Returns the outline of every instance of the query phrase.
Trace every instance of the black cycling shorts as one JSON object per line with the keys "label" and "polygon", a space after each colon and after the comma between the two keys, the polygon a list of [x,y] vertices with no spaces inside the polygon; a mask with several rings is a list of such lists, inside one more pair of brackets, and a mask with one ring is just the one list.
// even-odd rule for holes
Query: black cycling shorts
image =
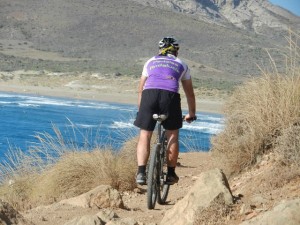
{"label": "black cycling shorts", "polygon": [[180,94],[178,93],[165,90],[157,89],[147,89],[143,90],[141,100],[139,111],[136,120],[134,121],[134,125],[142,129],[149,131],[153,131],[155,128],[156,122],[153,118],[153,114],[164,114],[168,115],[168,118],[162,122],[163,127],[167,130],[176,130],[182,128],[182,118],[181,101]]}

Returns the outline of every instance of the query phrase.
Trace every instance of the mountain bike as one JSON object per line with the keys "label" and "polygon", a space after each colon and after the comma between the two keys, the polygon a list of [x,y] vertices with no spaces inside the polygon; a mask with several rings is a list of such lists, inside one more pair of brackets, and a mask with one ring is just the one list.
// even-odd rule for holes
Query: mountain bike
{"label": "mountain bike", "polygon": [[[166,157],[167,147],[167,139],[166,130],[162,126],[162,122],[167,119],[167,115],[161,114],[162,115],[153,114],[153,118],[158,122],[157,129],[157,141],[150,155],[150,159],[148,167],[147,180],[147,203],[148,209],[154,209],[157,200],[158,204],[163,204],[166,202],[169,191],[170,185],[166,183],[167,169],[167,161]],[[191,121],[196,120],[195,116]]]}

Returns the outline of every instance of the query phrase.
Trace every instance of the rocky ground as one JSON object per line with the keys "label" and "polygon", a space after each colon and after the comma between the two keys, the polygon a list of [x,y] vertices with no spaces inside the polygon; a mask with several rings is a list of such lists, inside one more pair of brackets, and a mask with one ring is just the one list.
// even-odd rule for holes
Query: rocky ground
{"label": "rocky ground", "polygon": [[[300,194],[299,185],[300,179],[298,178],[277,187],[271,185],[266,177],[273,168],[273,155],[271,154],[264,157],[260,163],[255,167],[248,171],[232,177],[229,180],[229,186],[236,201],[231,207],[230,212],[225,218],[226,223],[231,225],[240,224],[244,221],[248,221],[270,211],[283,200],[300,199]],[[146,200],[146,186],[139,186],[132,192],[121,193],[125,209],[117,208],[110,208],[121,218],[131,218],[143,224],[159,224],[168,210],[172,209],[175,204],[185,197],[194,185],[201,173],[213,169],[211,154],[203,152],[192,152],[188,153],[181,153],[179,157],[179,163],[177,168],[177,172],[180,178],[179,183],[172,186],[168,197],[167,204],[163,205],[156,204],[155,210],[148,210]],[[62,225],[76,217],[99,214],[100,209],[79,207],[57,203],[49,206],[43,206],[23,212],[22,215],[28,220],[39,225],[54,225],[52,224]],[[218,208],[208,212],[207,218],[221,216]],[[209,218],[206,224],[224,224],[223,222],[219,223],[210,223]]]}
{"label": "rocky ground", "polygon": [[[177,172],[180,178],[179,183],[171,186],[169,196],[166,205],[162,205],[156,204],[155,210],[147,210],[146,193],[146,186],[138,186],[134,192],[128,193],[129,192],[122,193],[122,198],[124,202],[126,209],[113,209],[120,218],[132,218],[145,224],[155,223],[159,223],[162,219],[166,211],[172,208],[178,201],[184,197],[194,183],[200,173],[207,170],[211,169],[211,158],[209,153],[182,153],[179,158],[179,165],[177,168]],[[97,209],[83,209],[85,208],[66,205],[55,204],[51,206],[40,207],[22,213],[26,219],[38,225],[55,225],[53,224],[61,225],[75,217],[86,215],[94,215],[101,210]]]}

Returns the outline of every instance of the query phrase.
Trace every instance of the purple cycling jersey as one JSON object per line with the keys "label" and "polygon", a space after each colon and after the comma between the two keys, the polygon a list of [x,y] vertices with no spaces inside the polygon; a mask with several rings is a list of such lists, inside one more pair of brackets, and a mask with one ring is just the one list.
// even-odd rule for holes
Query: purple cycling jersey
{"label": "purple cycling jersey", "polygon": [[172,55],[166,56],[155,56],[148,60],[145,64],[143,70],[142,75],[147,77],[146,83],[145,81],[144,89],[159,89],[166,90],[178,93],[179,91],[179,80],[186,80],[191,79],[190,73],[188,68],[186,64],[178,58]]}

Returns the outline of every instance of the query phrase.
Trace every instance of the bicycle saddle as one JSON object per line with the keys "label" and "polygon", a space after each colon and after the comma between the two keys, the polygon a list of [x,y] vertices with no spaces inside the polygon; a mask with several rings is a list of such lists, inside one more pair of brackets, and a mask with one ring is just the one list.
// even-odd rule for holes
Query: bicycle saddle
{"label": "bicycle saddle", "polygon": [[153,114],[153,119],[154,119],[158,121],[163,121],[167,119],[169,117],[167,115],[163,114],[157,115],[159,114]]}

